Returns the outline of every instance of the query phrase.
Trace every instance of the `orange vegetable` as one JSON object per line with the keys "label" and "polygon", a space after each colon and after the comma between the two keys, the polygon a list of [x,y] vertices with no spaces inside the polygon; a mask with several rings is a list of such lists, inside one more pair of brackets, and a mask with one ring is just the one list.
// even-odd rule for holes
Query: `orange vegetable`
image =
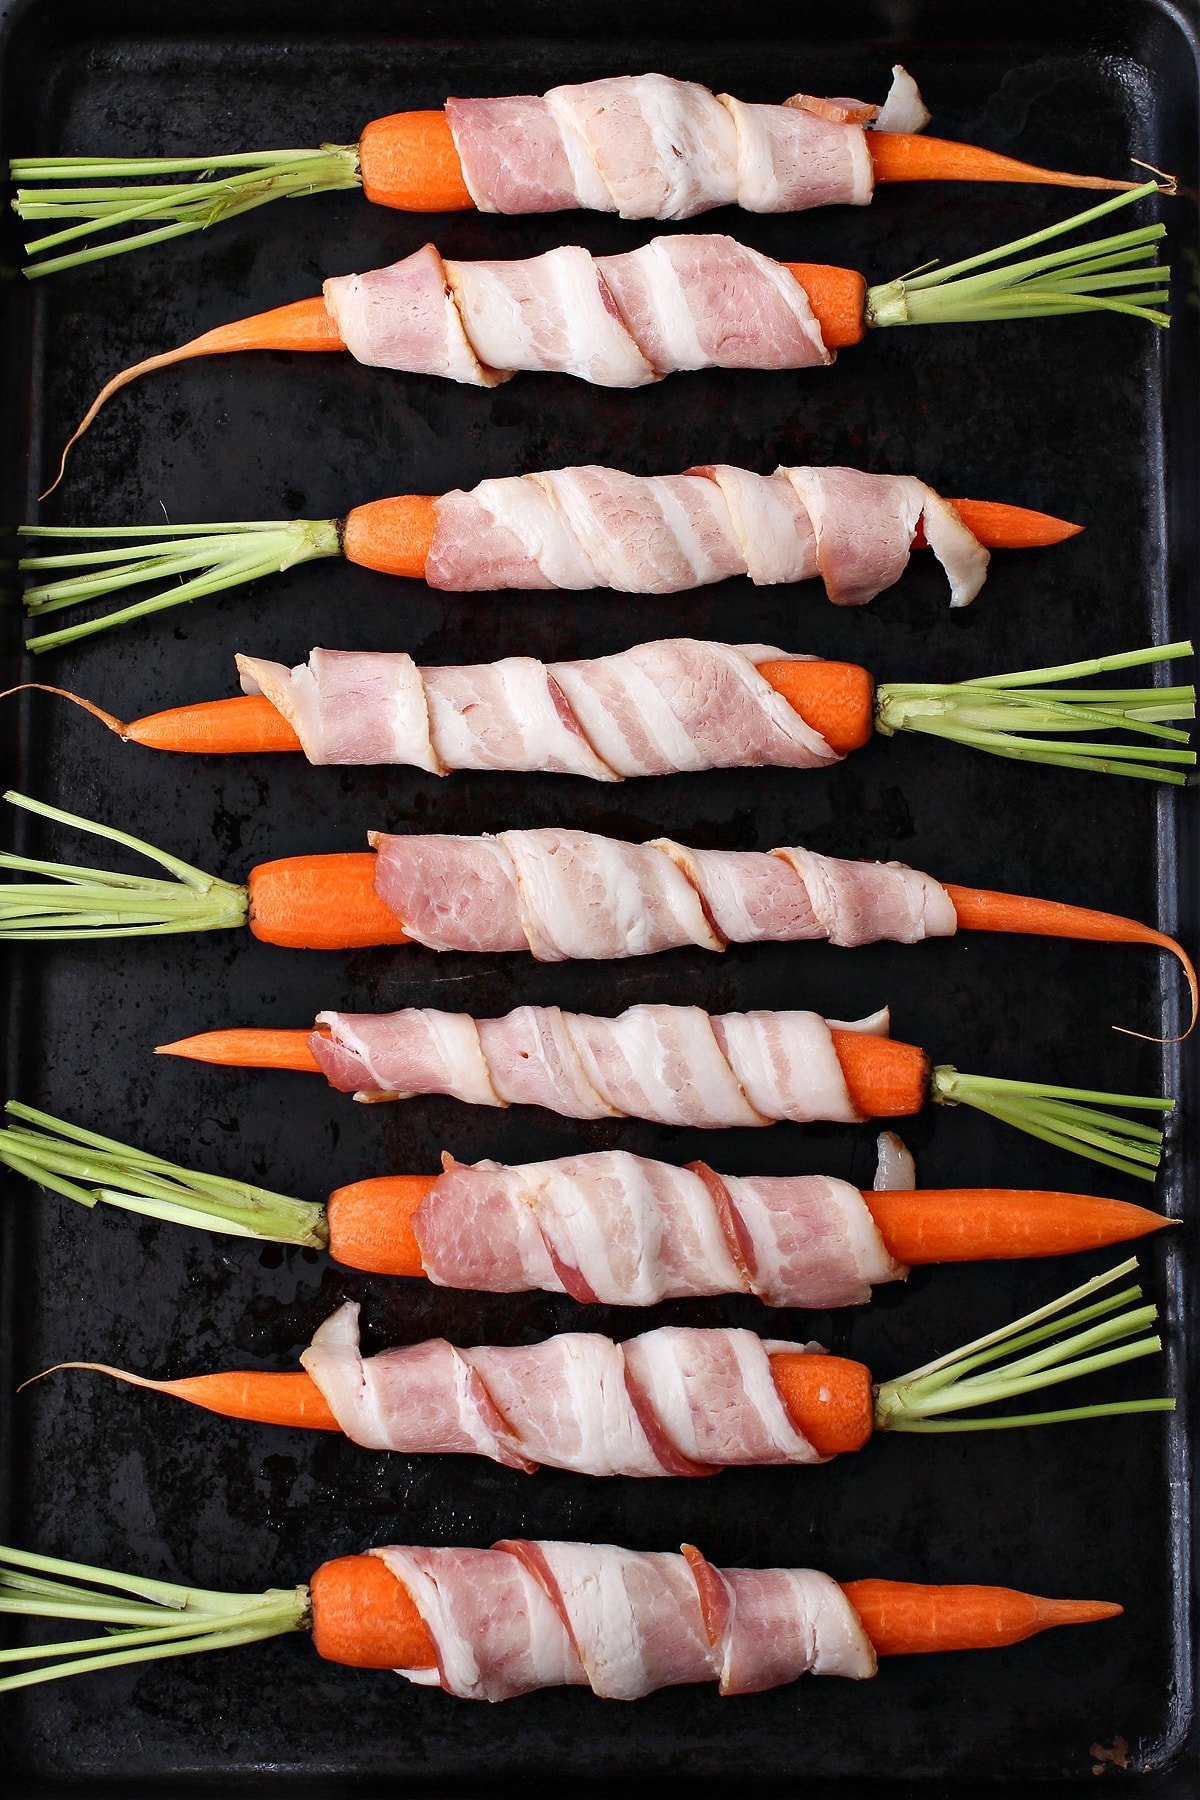
{"label": "orange vegetable", "polygon": [[155,1053],[225,1066],[248,1067],[316,1073],[321,1071],[310,1048],[311,1030],[263,1029],[248,1028],[209,1032],[157,1047]]}
{"label": "orange vegetable", "polygon": [[250,929],[259,940],[285,947],[309,949],[347,949],[409,943],[400,923],[375,891],[376,855],[370,852],[299,856],[261,864],[251,870],[248,881]]}
{"label": "orange vegetable", "polygon": [[874,730],[874,680],[867,670],[856,664],[820,660],[816,661],[771,661],[757,665],[760,675],[780,693],[812,729],[818,732],[836,753],[844,755],[868,742]]}
{"label": "orange vegetable", "polygon": [[893,1258],[911,1266],[988,1259],[1015,1259],[1068,1254],[1135,1239],[1165,1227],[1173,1222],[1141,1206],[1105,1198],[1064,1192],[1003,1189],[915,1190],[864,1191],[863,1198]]}
{"label": "orange vegetable", "polygon": [[[985,548],[1017,550],[1052,546],[1080,534],[1085,527],[1035,510],[1004,503],[954,497],[948,503],[955,509],[962,521]],[[913,540],[913,549],[928,547],[921,520],[918,524]]]}
{"label": "orange vegetable", "polygon": [[358,506],[347,515],[343,530],[342,545],[345,556],[354,563],[389,574],[423,580],[436,526],[436,496],[403,495]]}
{"label": "orange vegetable", "polygon": [[1132,182],[1047,170],[979,147],[925,135],[875,131],[865,134],[877,182],[947,181],[1032,183],[1082,189],[1128,191],[1138,184]]}
{"label": "orange vegetable", "polygon": [[403,112],[374,120],[364,129],[358,145],[362,185],[368,201],[413,212],[438,212],[473,209],[474,203],[465,182],[462,166],[444,110]]}
{"label": "orange vegetable", "polygon": [[412,1227],[413,1216],[437,1178],[411,1175],[368,1179],[336,1189],[326,1203],[330,1253],[342,1265],[370,1272],[400,1276],[421,1276],[425,1273],[420,1252]]}
{"label": "orange vegetable", "polygon": [[839,266],[799,262],[788,262],[782,265],[787,268],[804,291],[827,348],[833,351],[858,344],[866,335],[865,309],[867,286],[865,278],[857,271]]}
{"label": "orange vegetable", "polygon": [[940,1586],[871,1579],[841,1584],[879,1656],[998,1648],[1018,1642],[1049,1628],[1095,1622],[1120,1615],[1124,1609],[1116,1603],[1046,1599],[1007,1588],[968,1585]]}
{"label": "orange vegetable", "polygon": [[367,1554],[341,1557],[319,1566],[309,1583],[314,1647],[324,1659],[345,1665],[378,1669],[434,1668],[437,1660],[433,1643],[405,1584],[392,1574],[381,1557]]}

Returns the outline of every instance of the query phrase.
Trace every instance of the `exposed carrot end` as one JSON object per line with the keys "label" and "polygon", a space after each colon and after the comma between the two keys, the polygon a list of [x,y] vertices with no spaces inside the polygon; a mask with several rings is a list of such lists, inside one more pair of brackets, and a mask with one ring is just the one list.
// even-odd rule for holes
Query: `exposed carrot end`
{"label": "exposed carrot end", "polygon": [[278,946],[303,949],[351,949],[408,943],[403,927],[375,890],[376,854],[369,852],[300,856],[259,864],[249,874],[249,925],[256,938]]}
{"label": "exposed carrot end", "polygon": [[157,1383],[157,1390],[223,1416],[269,1425],[318,1430],[337,1431],[342,1430],[317,1385],[306,1372],[230,1371]]}
{"label": "exposed carrot end", "polygon": [[18,684],[0,692],[0,701],[24,691],[34,691],[46,693],[65,699],[84,710],[120,737],[128,738],[132,728],[92,702],[70,691],[44,683],[27,682]]}
{"label": "exposed carrot end", "polygon": [[343,1557],[322,1564],[310,1581],[313,1643],[324,1660],[355,1667],[379,1669],[436,1668],[437,1660],[434,1644],[405,1584],[392,1574],[381,1557],[369,1554]]}
{"label": "exposed carrot end", "polygon": [[1174,1222],[1139,1205],[1101,1197],[1062,1192],[980,1188],[972,1189],[869,1191],[862,1195],[892,1257],[909,1266],[980,1260],[1010,1260],[1075,1253],[1141,1238]]}
{"label": "exposed carrot end", "polygon": [[294,730],[263,694],[245,695],[166,710],[135,721],[123,728],[124,737],[151,749],[193,754],[225,754],[297,752],[303,748]]}
{"label": "exposed carrot end", "polygon": [[1178,959],[1187,982],[1191,1001],[1191,1018],[1184,1036],[1190,1035],[1200,1016],[1200,983],[1192,960],[1177,940],[1124,916],[1024,895],[945,885],[961,929],[983,930],[1101,942],[1138,944],[1165,950]]}
{"label": "exposed carrot end", "polygon": [[858,344],[866,335],[865,310],[867,287],[866,279],[857,271],[839,266],[798,262],[784,264],[804,290],[826,346],[830,351]]}
{"label": "exposed carrot end", "polygon": [[339,1188],[329,1195],[326,1208],[331,1256],[342,1265],[377,1274],[421,1278],[425,1271],[412,1220],[437,1177],[408,1175],[368,1179]]}
{"label": "exposed carrot end", "polygon": [[[1003,503],[965,499],[953,499],[948,502],[980,543],[988,549],[1023,549],[1047,547],[1063,542],[1081,533],[1083,526],[1031,509]],[[928,547],[922,520],[918,524],[912,543],[914,549]]]}
{"label": "exposed carrot end", "polygon": [[246,1028],[221,1030],[200,1034],[157,1047],[154,1053],[222,1066],[260,1068],[312,1073],[320,1073],[320,1068],[310,1046],[312,1031]]}
{"label": "exposed carrot end", "polygon": [[1138,184],[1134,182],[1049,170],[972,145],[916,134],[870,132],[866,136],[877,182],[934,181],[1001,182],[1048,185],[1091,190],[1128,191]]}
{"label": "exposed carrot end", "polygon": [[759,674],[784,697],[805,723],[820,734],[835,754],[844,755],[868,742],[874,729],[874,682],[869,672],[858,665],[833,661],[795,661],[768,661],[757,665]]}
{"label": "exposed carrot end", "polygon": [[415,579],[424,579],[427,560],[436,530],[436,498],[422,495],[403,495],[358,506],[349,513],[344,523],[342,545],[345,556],[354,563],[389,574]]}
{"label": "exposed carrot end", "polygon": [[439,110],[403,112],[374,120],[363,131],[358,148],[363,189],[370,202],[411,212],[435,212],[469,210],[474,207],[446,114]]}
{"label": "exposed carrot end", "polygon": [[925,1052],[917,1047],[868,1032],[833,1029],[831,1036],[853,1105],[863,1118],[883,1118],[907,1116],[919,1112],[927,1100],[931,1070],[930,1062]]}
{"label": "exposed carrot end", "polygon": [[791,1421],[821,1455],[829,1456],[857,1451],[869,1441],[874,1429],[874,1400],[870,1370],[862,1363],[841,1357],[802,1352],[773,1352],[770,1358],[772,1375]]}
{"label": "exposed carrot end", "polygon": [[39,498],[44,499],[61,482],[70,450],[89,428],[104,405],[120,390],[153,371],[200,357],[250,350],[332,351],[346,348],[321,296],[290,304],[220,326],[168,352],[157,354],[119,372],[103,386],[64,448],[55,480]]}
{"label": "exposed carrot end", "polygon": [[1049,1600],[1008,1588],[973,1585],[939,1586],[870,1579],[841,1584],[879,1656],[999,1648],[1019,1642],[1048,1628],[1095,1622],[1122,1614],[1122,1606],[1105,1602]]}

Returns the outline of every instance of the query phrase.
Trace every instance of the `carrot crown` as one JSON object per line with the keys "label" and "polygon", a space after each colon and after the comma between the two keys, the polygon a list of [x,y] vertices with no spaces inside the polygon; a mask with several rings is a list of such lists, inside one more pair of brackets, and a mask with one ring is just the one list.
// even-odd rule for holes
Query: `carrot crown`
{"label": "carrot crown", "polygon": [[12,1100],[4,1108],[9,1118],[20,1123],[0,1127],[0,1162],[38,1185],[90,1208],[101,1202],[145,1216],[222,1234],[322,1249],[329,1245],[325,1208],[245,1182],[190,1170]]}
{"label": "carrot crown", "polygon": [[103,1627],[103,1635],[0,1650],[0,1665],[32,1664],[14,1674],[0,1674],[0,1693],[77,1674],[247,1644],[310,1628],[310,1602],[308,1586],[243,1594],[188,1587],[0,1546],[0,1614],[92,1624]]}
{"label": "carrot crown", "polygon": [[[317,149],[284,150],[180,159],[63,157],[13,159],[9,169],[18,189],[11,206],[23,220],[53,223],[57,228],[25,244],[28,255],[42,259],[23,270],[29,278],[55,273],[189,234],[277,199],[360,186],[358,147],[326,144]],[[56,257],[48,253],[85,238],[100,240]]]}
{"label": "carrot crown", "polygon": [[1175,1104],[1172,1098],[1130,1095],[963,1074],[948,1064],[933,1069],[929,1095],[936,1104],[969,1106],[1052,1145],[1137,1178],[1153,1182],[1161,1159],[1164,1133],[1158,1129],[1100,1109],[1121,1107],[1144,1112],[1173,1113]]}
{"label": "carrot crown", "polygon": [[875,1421],[877,1430],[931,1433],[1006,1429],[1137,1413],[1174,1411],[1175,1401],[1165,1397],[1105,1403],[1027,1413],[1008,1412],[970,1420],[947,1416],[999,1404],[1159,1352],[1162,1339],[1145,1333],[1157,1316],[1156,1305],[1128,1306],[1143,1295],[1137,1283],[1089,1304],[1079,1304],[1138,1268],[1134,1257],[1044,1306],[894,1380],[876,1386]]}
{"label": "carrot crown", "polygon": [[[1197,755],[1186,747],[1189,735],[1164,721],[1194,719],[1196,703],[1194,684],[1146,689],[1060,686],[1117,671],[1174,660],[1194,654],[1191,642],[1180,642],[1065,664],[950,683],[881,683],[876,686],[875,726],[885,736],[901,731],[924,732],[1003,757],[1184,785]],[[1154,740],[1154,747],[1109,740],[1114,732]]]}
{"label": "carrot crown", "polygon": [[1169,315],[1155,308],[1169,299],[1170,267],[1157,263],[1153,244],[1165,235],[1165,226],[1158,224],[1087,242],[1073,248],[1028,256],[1020,255],[1160,190],[1158,182],[1150,181],[1032,234],[946,266],[920,271],[868,288],[864,317],[869,327],[1006,320],[1098,311],[1125,313],[1161,327],[1169,326]]}
{"label": "carrot crown", "polygon": [[238,928],[247,922],[248,890],[215,877],[131,835],[9,791],[2,798],[21,809],[132,849],[167,871],[171,879],[89,868],[0,852],[0,869],[48,878],[0,886],[0,940],[16,941],[135,937]]}
{"label": "carrot crown", "polygon": [[17,566],[23,570],[66,571],[25,590],[24,603],[29,614],[40,616],[152,582],[169,584],[164,589],[99,617],[30,638],[27,647],[35,652],[56,648],[114,626],[283,571],[307,561],[341,554],[341,540],[335,520],[299,520],[279,522],[231,522],[185,527],[109,527],[89,528],[21,526],[18,535],[40,542],[63,539],[119,546],[24,557]]}

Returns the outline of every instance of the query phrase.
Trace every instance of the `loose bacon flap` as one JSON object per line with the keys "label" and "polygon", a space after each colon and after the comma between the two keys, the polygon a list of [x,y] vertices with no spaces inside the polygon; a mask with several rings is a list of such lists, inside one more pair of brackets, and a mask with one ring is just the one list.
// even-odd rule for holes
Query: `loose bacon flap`
{"label": "loose bacon flap", "polygon": [[865,1680],[876,1672],[876,1656],[855,1610],[838,1585],[825,1574],[797,1569],[717,1569],[689,1545],[686,1555],[636,1552],[614,1546],[509,1539],[490,1550],[393,1546],[373,1551],[409,1591],[435,1647],[438,1668],[396,1671],[412,1682],[440,1687],[462,1698],[496,1701],[551,1685],[589,1686],[601,1697],[632,1700],[664,1686],[718,1680],[722,1694],[754,1692],[792,1681],[808,1671]]}

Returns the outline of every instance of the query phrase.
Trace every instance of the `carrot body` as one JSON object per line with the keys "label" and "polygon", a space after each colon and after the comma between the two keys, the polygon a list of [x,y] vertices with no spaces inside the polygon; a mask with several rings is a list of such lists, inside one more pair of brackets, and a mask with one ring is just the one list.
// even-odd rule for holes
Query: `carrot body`
{"label": "carrot body", "polygon": [[[986,548],[1014,550],[1052,546],[1080,534],[1085,527],[1035,510],[1004,503],[955,498],[949,501],[965,525]],[[912,543],[914,549],[928,547],[922,521],[918,522]]]}
{"label": "carrot body", "polygon": [[783,263],[804,290],[826,346],[831,350],[854,346],[866,336],[865,311],[867,284],[865,278],[857,271],[839,266],[798,262]]}
{"label": "carrot body", "polygon": [[1141,1206],[1100,1197],[1061,1192],[1000,1189],[864,1191],[863,1197],[892,1257],[911,1266],[977,1260],[1005,1260],[1069,1254],[1135,1239],[1166,1227],[1171,1221]]}
{"label": "carrot body", "polygon": [[329,1661],[360,1668],[389,1669],[434,1668],[437,1660],[434,1645],[406,1585],[392,1574],[381,1557],[368,1554],[342,1557],[323,1564],[315,1572],[310,1583],[313,1643],[319,1655]]}
{"label": "carrot body", "polygon": [[413,212],[436,212],[474,209],[474,202],[467,187],[459,157],[444,110],[403,112],[374,120],[365,128],[359,141],[359,161],[364,193],[371,202]]}
{"label": "carrot body", "polygon": [[344,1266],[380,1274],[420,1277],[425,1271],[412,1224],[413,1217],[437,1177],[409,1175],[368,1179],[336,1189],[329,1197],[326,1206],[330,1254]]}
{"label": "carrot body", "polygon": [[1051,185],[1096,190],[1129,190],[1136,183],[1048,170],[979,147],[919,134],[884,132],[867,132],[866,139],[877,182],[930,181],[1005,182]]}
{"label": "carrot body", "polygon": [[128,740],[153,749],[192,754],[227,754],[293,752],[301,750],[300,741],[293,729],[264,695],[254,694],[166,710],[129,723],[121,733]]}
{"label": "carrot body", "polygon": [[874,680],[860,665],[831,661],[769,661],[758,665],[758,673],[779,692],[812,729],[818,732],[836,753],[844,755],[868,742],[874,729]]}
{"label": "carrot body", "polygon": [[155,1053],[223,1066],[246,1067],[313,1073],[320,1073],[319,1066],[310,1047],[311,1029],[290,1030],[246,1028],[209,1032],[157,1047]]}
{"label": "carrot body", "polygon": [[436,498],[422,495],[402,495],[356,507],[347,516],[343,531],[343,552],[354,563],[389,574],[423,580],[436,526]]}
{"label": "carrot body", "polygon": [[939,1586],[870,1579],[841,1584],[879,1656],[1000,1648],[1054,1627],[1090,1623],[1120,1615],[1124,1609],[1116,1603],[1046,1599],[1009,1588],[971,1585]]}
{"label": "carrot body", "polygon": [[853,1104],[864,1118],[883,1118],[907,1116],[919,1112],[927,1100],[931,1065],[925,1052],[915,1046],[870,1033],[833,1029],[831,1036]]}
{"label": "carrot body", "polygon": [[301,856],[264,863],[252,869],[248,880],[250,929],[259,940],[285,947],[308,949],[348,949],[409,943],[401,924],[376,892],[374,878],[377,862],[375,852],[368,852]]}
{"label": "carrot body", "polygon": [[306,1372],[232,1371],[153,1383],[155,1390],[225,1416],[264,1424],[314,1430],[337,1431],[341,1429],[316,1384]]}

